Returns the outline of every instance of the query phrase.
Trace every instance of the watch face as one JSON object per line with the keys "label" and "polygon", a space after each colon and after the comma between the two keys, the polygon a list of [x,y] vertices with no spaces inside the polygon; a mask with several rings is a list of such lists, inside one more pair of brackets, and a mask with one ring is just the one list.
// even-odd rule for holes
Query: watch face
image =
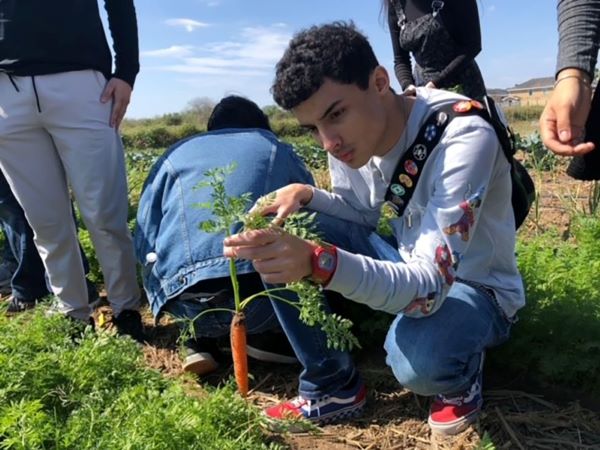
{"label": "watch face", "polygon": [[334,268],[334,256],[327,252],[323,252],[319,255],[317,263],[319,268],[326,271],[332,271]]}

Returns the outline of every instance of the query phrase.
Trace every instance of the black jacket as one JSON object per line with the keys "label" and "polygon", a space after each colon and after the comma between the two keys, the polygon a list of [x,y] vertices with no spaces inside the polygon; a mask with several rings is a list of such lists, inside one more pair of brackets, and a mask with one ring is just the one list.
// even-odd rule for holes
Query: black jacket
{"label": "black jacket", "polygon": [[139,68],[139,54],[136,16],[133,0],[103,0],[107,12],[115,56],[115,71],[112,73],[112,58],[101,20],[97,0],[0,0],[0,70],[18,76],[33,76],[79,70],[93,69],[101,72],[108,78],[114,76],[127,82],[133,87]]}
{"label": "black jacket", "polygon": [[[446,1],[443,8],[440,12],[440,18],[458,47],[462,49],[440,74],[437,79],[432,80],[437,87],[446,85],[447,81],[462,71],[465,63],[474,59],[481,51],[481,35],[478,9],[476,0],[460,1]],[[388,21],[394,56],[394,68],[398,81],[403,89],[414,83],[410,52],[400,46],[399,40],[400,28],[398,24],[398,17],[394,4],[399,1],[406,16],[407,21],[413,21],[418,19],[422,16],[432,12],[432,0],[394,0],[387,3]]]}

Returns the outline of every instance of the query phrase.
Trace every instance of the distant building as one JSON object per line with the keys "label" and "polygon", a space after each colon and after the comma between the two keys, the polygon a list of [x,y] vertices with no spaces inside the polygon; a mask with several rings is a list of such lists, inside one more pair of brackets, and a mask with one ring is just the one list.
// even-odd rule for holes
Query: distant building
{"label": "distant building", "polygon": [[504,97],[503,98],[500,104],[503,106],[509,107],[514,106],[520,106],[521,104],[521,99],[518,97],[508,95]]}
{"label": "distant building", "polygon": [[505,89],[487,89],[487,94],[497,103],[501,102],[502,98],[508,95],[508,91]]}
{"label": "distant building", "polygon": [[536,105],[545,105],[553,89],[555,78],[553,77],[545,77],[541,78],[534,78],[522,83],[518,84],[511,88],[507,88],[508,96],[514,100],[518,99],[520,101],[517,103],[523,106]]}
{"label": "distant building", "polygon": [[520,103],[520,99],[521,98],[509,95],[508,89],[488,89],[487,94],[492,97],[496,104],[503,107],[518,106]]}

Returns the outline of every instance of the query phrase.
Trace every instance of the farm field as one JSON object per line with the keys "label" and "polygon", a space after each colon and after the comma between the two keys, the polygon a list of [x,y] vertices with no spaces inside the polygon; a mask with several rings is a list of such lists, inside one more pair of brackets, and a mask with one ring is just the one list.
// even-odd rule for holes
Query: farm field
{"label": "farm field", "polygon": [[[518,256],[529,299],[508,343],[489,352],[484,377],[484,411],[478,423],[454,438],[443,440],[430,435],[427,425],[428,401],[400,388],[387,366],[381,345],[389,317],[352,310],[349,315],[367,318],[355,330],[365,349],[354,356],[369,388],[366,415],[345,425],[332,425],[299,434],[272,434],[265,428],[258,408],[295,395],[298,367],[268,364],[250,360],[251,376],[249,406],[233,393],[231,363],[223,363],[217,372],[199,381],[182,375],[175,325],[166,319],[156,326],[147,308],[143,314],[150,341],[140,349],[128,340],[111,337],[109,307],[101,306],[96,312],[97,323],[105,323],[97,335],[87,334],[74,346],[69,325],[37,312],[14,318],[0,318],[0,449],[230,449],[279,448],[306,449],[600,449],[600,226],[600,192],[598,184],[577,182],[565,176],[566,163],[549,156],[534,133],[537,111],[510,111],[507,116],[520,136],[520,157],[528,167],[540,194],[519,234]],[[124,127],[130,188],[132,225],[145,175],[158,154],[177,139],[203,130],[202,118],[184,113],[145,121],[127,122]],[[323,154],[285,113],[269,110],[274,130],[299,150],[321,186],[328,186]],[[102,278],[85,229],[79,236],[90,259],[93,280],[101,286]]]}
{"label": "farm field", "polygon": [[[326,426],[321,434],[286,435],[285,442],[293,449],[346,449],[507,448],[564,448],[591,449],[600,446],[600,407],[598,367],[591,368],[587,386],[583,391],[572,384],[568,389],[556,381],[561,378],[560,372],[572,364],[565,360],[565,366],[556,368],[559,374],[552,379],[552,367],[545,375],[529,374],[516,365],[533,363],[526,358],[516,359],[512,352],[520,352],[531,343],[526,333],[520,333],[517,323],[513,341],[495,351],[490,351],[484,377],[484,413],[478,424],[454,438],[441,441],[430,435],[427,425],[427,399],[417,397],[401,388],[386,365],[384,352],[374,339],[368,343],[369,348],[356,356],[360,370],[370,388],[368,408],[364,417],[349,424]],[[581,212],[589,208],[591,183],[581,183],[564,176],[565,165],[555,161],[552,171],[531,169],[540,193],[539,203],[520,232],[520,242],[543,242],[566,236],[575,225],[574,216],[590,216]],[[297,368],[271,365],[250,360],[250,371],[254,376],[250,400],[259,407],[296,395]],[[176,376],[180,373],[180,363],[171,337],[171,349],[163,348],[159,351],[154,346],[144,349],[148,364]],[[548,326],[554,328],[558,319],[577,327],[578,315],[566,314],[559,319],[540,309],[537,313],[543,320],[547,313]],[[538,347],[547,358],[542,364],[561,357],[557,353],[568,351],[549,342],[545,351],[543,342]],[[213,385],[232,374],[232,366],[225,366],[205,381]],[[596,281],[592,324],[599,325],[598,286]],[[532,266],[544,270],[542,255],[527,255],[533,257]],[[583,356],[598,361],[598,347]],[[599,236],[599,223],[596,209],[595,236]],[[513,358],[513,362],[507,365],[502,362],[504,357]],[[532,341],[542,338],[538,330]],[[589,376],[584,374],[566,376],[577,378]],[[156,329],[160,339],[164,339],[161,329]],[[592,331],[594,342],[599,333]],[[583,336],[576,336],[574,340],[585,340]],[[586,327],[585,321],[580,321],[582,329]],[[522,158],[533,157],[523,153]],[[581,310],[582,317],[589,314]],[[547,278],[542,272],[540,278]]]}

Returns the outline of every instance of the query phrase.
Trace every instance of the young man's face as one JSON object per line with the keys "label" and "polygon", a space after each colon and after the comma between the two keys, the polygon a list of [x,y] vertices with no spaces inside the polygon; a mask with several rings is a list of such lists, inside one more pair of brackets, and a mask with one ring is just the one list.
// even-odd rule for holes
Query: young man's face
{"label": "young man's face", "polygon": [[376,80],[377,68],[371,76],[368,88],[364,91],[355,84],[343,84],[327,79],[315,93],[308,99],[291,110],[297,118],[301,125],[310,130],[315,138],[328,153],[356,170],[366,164],[372,156],[385,154],[389,149],[380,148],[385,134],[387,117],[383,101],[384,91],[379,88],[381,83]]}

